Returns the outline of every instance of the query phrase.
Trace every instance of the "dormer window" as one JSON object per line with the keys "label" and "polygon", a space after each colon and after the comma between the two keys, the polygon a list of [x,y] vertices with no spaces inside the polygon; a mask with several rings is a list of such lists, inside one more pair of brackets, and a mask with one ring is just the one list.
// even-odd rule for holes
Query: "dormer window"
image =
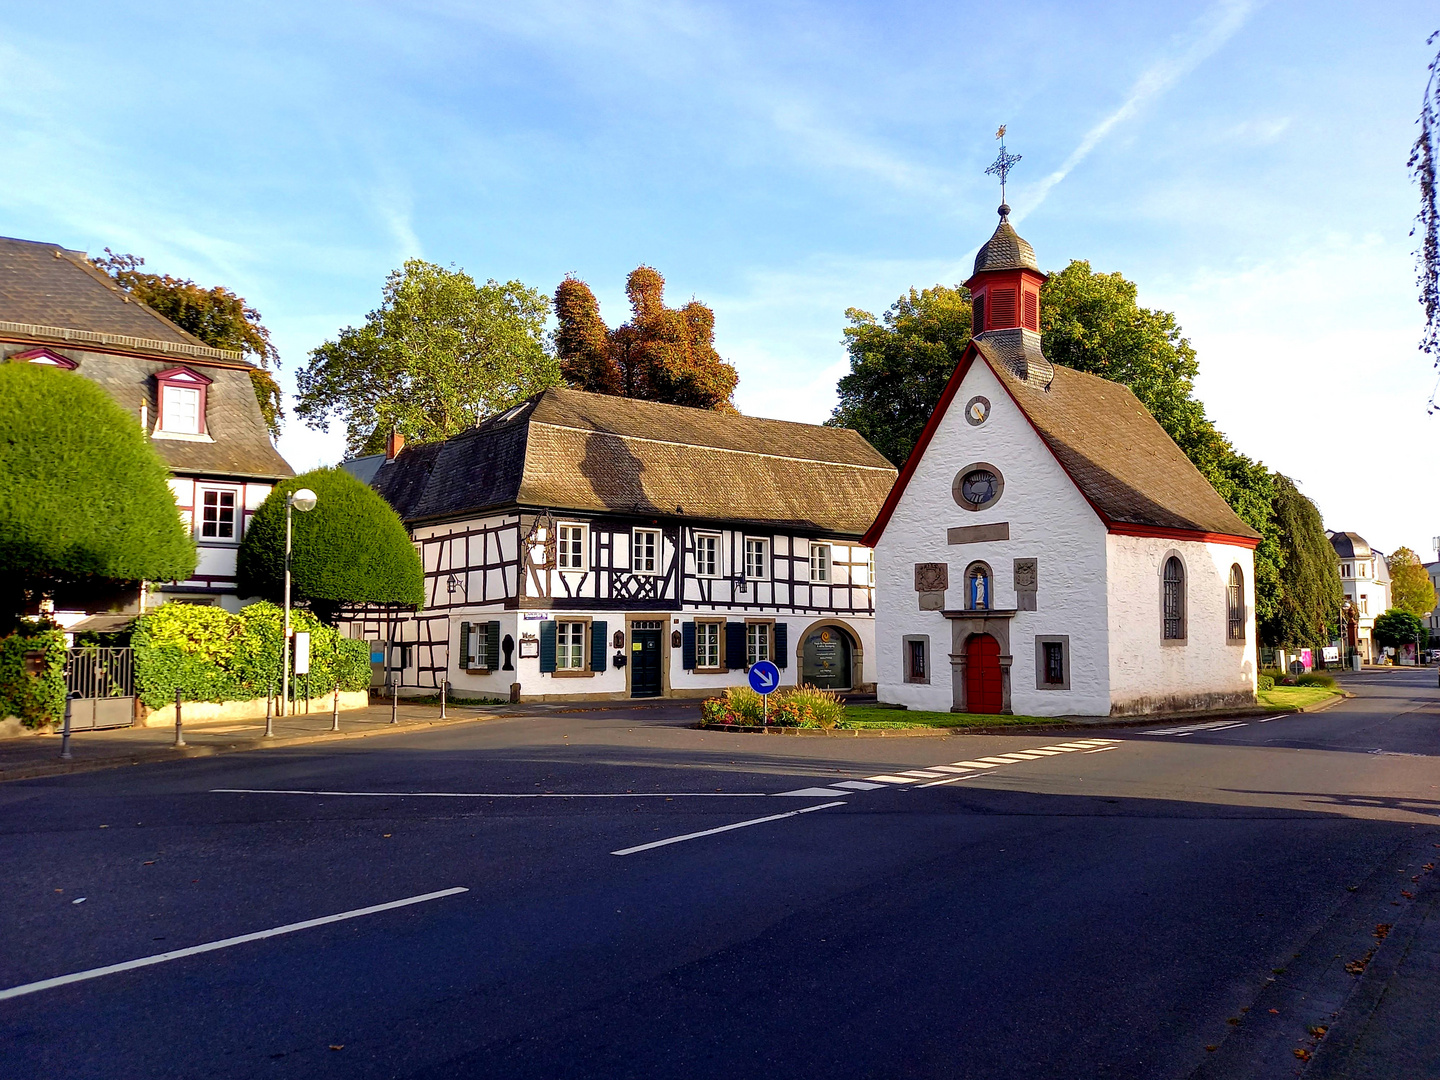
{"label": "dormer window", "polygon": [[157,374],[159,409],[156,426],[156,434],[203,436],[207,435],[206,424],[207,390],[212,380],[187,368],[179,367]]}
{"label": "dormer window", "polygon": [[47,366],[51,366],[66,370],[75,370],[78,366],[75,362],[44,347],[19,352],[10,358],[12,362],[25,362]]}

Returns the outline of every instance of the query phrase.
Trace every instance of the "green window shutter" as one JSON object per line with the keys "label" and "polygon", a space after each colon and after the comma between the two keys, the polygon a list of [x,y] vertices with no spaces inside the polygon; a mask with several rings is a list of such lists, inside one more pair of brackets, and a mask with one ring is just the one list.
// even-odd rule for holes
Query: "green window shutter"
{"label": "green window shutter", "polygon": [[540,645],[540,672],[555,673],[557,666],[557,644],[556,623],[550,619],[540,623],[539,633]]}
{"label": "green window shutter", "polygon": [[746,666],[746,628],[743,622],[726,621],[724,634],[725,642],[725,655],[723,659],[723,666],[729,670],[743,670]]}
{"label": "green window shutter", "polygon": [[491,620],[484,625],[485,635],[484,639],[485,647],[485,662],[483,666],[489,671],[496,671],[500,668],[499,650],[500,622]]}
{"label": "green window shutter", "polygon": [[591,624],[591,646],[590,667],[592,672],[604,672],[606,668],[607,652],[607,622],[594,619]]}
{"label": "green window shutter", "polygon": [[774,646],[772,660],[779,668],[784,669],[788,667],[788,624],[781,622],[777,622],[774,627]]}
{"label": "green window shutter", "polygon": [[471,624],[467,622],[460,622],[459,653],[460,662],[457,666],[462,669],[469,668],[471,634]]}
{"label": "green window shutter", "polygon": [[688,621],[682,624],[682,667],[687,670],[693,670],[696,666],[696,630],[694,621]]}

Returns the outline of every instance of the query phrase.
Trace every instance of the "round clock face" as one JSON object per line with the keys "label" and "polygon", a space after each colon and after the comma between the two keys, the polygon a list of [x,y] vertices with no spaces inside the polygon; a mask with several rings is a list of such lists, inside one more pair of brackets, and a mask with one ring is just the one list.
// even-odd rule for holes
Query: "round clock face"
{"label": "round clock face", "polygon": [[983,424],[988,417],[991,408],[989,400],[982,396],[977,396],[970,399],[965,408],[965,417],[968,424],[975,426]]}

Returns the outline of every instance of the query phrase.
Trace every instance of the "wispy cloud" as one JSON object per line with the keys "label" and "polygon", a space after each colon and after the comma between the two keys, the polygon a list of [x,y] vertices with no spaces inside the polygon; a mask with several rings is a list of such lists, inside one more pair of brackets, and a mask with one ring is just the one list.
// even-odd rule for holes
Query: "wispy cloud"
{"label": "wispy cloud", "polygon": [[1087,157],[1118,126],[1137,115],[1144,106],[1167,91],[1222,47],[1241,28],[1255,7],[1249,0],[1222,0],[1197,20],[1190,32],[1178,41],[1176,51],[1153,64],[1141,74],[1122,103],[1088,130],[1078,145],[1057,169],[1039,182],[1036,188],[1028,192],[1025,202],[1027,211],[1032,211],[1042,203],[1050,191]]}

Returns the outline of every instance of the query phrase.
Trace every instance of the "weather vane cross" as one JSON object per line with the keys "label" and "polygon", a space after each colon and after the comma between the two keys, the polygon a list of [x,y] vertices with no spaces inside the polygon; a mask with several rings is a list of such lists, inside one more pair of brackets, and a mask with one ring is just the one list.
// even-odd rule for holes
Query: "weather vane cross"
{"label": "weather vane cross", "polygon": [[1006,126],[1001,124],[995,136],[1000,142],[999,154],[996,159],[985,171],[986,175],[993,175],[999,178],[1002,190],[1002,205],[1006,203],[1005,194],[1005,187],[1008,174],[1012,167],[1021,160],[1021,155],[1012,155],[1008,153],[1003,140],[1006,133]]}

